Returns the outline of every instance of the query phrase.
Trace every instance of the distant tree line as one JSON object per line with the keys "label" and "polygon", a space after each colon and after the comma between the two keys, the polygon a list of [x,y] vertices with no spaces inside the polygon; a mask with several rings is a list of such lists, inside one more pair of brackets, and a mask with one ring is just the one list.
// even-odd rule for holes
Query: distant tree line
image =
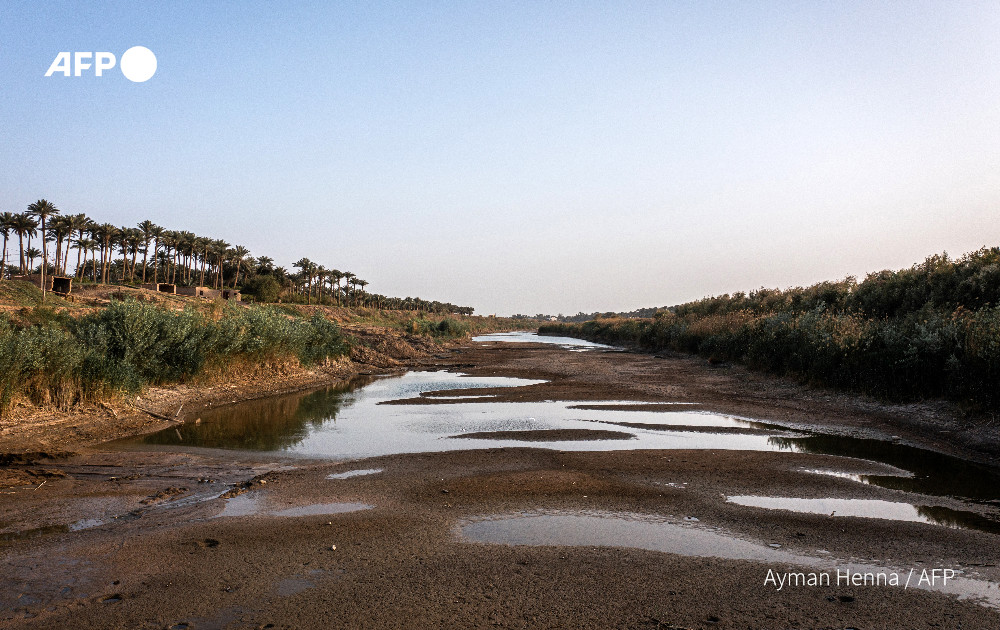
{"label": "distant tree line", "polygon": [[870,273],[861,283],[852,278],[784,290],[766,289],[707,298],[657,311],[653,317],[644,319],[602,318],[580,323],[543,324],[539,332],[581,337],[603,342],[655,350],[668,349],[697,353],[714,360],[729,360],[814,383],[842,387],[890,399],[950,398],[979,409],[1000,410],[1000,248],[985,248],[953,260],[946,254],[932,256],[908,269]]}
{"label": "distant tree line", "polygon": [[[49,201],[40,199],[21,213],[0,212],[0,234],[3,238],[3,251],[0,260],[0,279],[16,274],[69,275],[71,259],[75,253],[72,275],[78,279],[103,284],[169,283],[184,286],[206,286],[216,289],[227,287],[238,288],[262,302],[297,302],[443,313],[473,314],[474,308],[416,298],[396,298],[365,291],[369,283],[350,272],[326,267],[303,257],[294,264],[297,273],[273,264],[273,259],[267,256],[251,257],[248,248],[185,231],[168,230],[146,219],[134,227],[98,223],[84,214],[64,214]],[[8,252],[12,252],[16,237],[18,254],[17,265],[7,265]]]}
{"label": "distant tree line", "polygon": [[647,318],[652,317],[659,311],[667,307],[651,307],[649,308],[642,308],[626,312],[602,312],[584,313],[582,311],[575,315],[565,315],[561,314],[555,315],[542,314],[540,313],[533,316],[518,314],[512,316],[513,319],[570,322],[580,322],[603,318]]}

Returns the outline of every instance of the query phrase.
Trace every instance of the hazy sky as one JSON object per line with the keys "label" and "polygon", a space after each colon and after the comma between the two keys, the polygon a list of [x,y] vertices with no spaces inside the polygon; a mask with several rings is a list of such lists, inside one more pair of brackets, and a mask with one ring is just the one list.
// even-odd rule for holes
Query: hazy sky
{"label": "hazy sky", "polygon": [[[132,226],[142,219],[243,245],[288,267],[302,256],[366,279],[375,292],[450,301],[501,314],[634,309],[760,286],[783,287],[907,266],[941,250],[955,255],[1000,242],[1000,10],[998,2],[412,2],[68,3],[3,1],[0,17],[0,210],[20,211],[42,196],[69,213],[84,212],[99,221]],[[123,51],[136,44],[155,51],[159,69],[147,83],[132,83],[116,68],[101,77],[43,77],[59,51]]]}

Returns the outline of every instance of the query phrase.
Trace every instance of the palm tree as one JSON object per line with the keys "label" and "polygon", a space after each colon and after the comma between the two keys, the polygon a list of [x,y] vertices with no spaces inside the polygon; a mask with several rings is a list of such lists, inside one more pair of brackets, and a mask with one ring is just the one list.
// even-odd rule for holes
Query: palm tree
{"label": "palm tree", "polygon": [[306,279],[308,284],[307,299],[307,304],[312,303],[310,302],[311,294],[312,271],[315,265],[307,258],[304,257],[292,265],[299,268],[300,268],[303,275]]}
{"label": "palm tree", "polygon": [[34,247],[30,247],[26,250],[25,254],[28,260],[28,265],[29,271],[33,269],[34,265],[34,260],[43,253]]}
{"label": "palm tree", "polygon": [[146,283],[146,278],[147,258],[149,249],[149,245],[154,236],[153,231],[157,226],[148,219],[139,223],[137,227],[141,231],[143,246],[143,256],[141,282]]}
{"label": "palm tree", "polygon": [[195,240],[195,247],[200,256],[201,264],[199,286],[204,286],[205,271],[209,255],[209,251],[212,245],[212,239],[205,237],[197,237]]}
{"label": "palm tree", "polygon": [[345,300],[348,306],[352,306],[351,298],[351,294],[349,288],[353,281],[357,277],[351,272],[344,272],[343,276],[345,281],[344,293],[345,295]]}
{"label": "palm tree", "polygon": [[192,263],[196,250],[196,235],[188,231],[181,231],[180,236],[179,249],[180,247],[182,269],[181,274],[181,282],[186,284],[190,283],[192,272]]}
{"label": "palm tree", "polygon": [[79,237],[74,243],[78,251],[78,256],[81,251],[82,253],[82,263],[79,257],[76,269],[74,275],[82,277],[87,263],[86,252],[96,249],[96,242],[90,239],[83,237]]}
{"label": "palm tree", "polygon": [[213,288],[217,289],[221,289],[223,284],[223,265],[225,260],[228,255],[229,243],[217,238],[212,244],[212,254],[215,258],[216,264],[216,275],[213,284]]}
{"label": "palm tree", "polygon": [[101,262],[101,284],[107,284],[110,264],[110,258],[112,251],[112,246],[117,236],[118,229],[113,225],[109,223],[92,226],[91,232],[100,246]]}
{"label": "palm tree", "polygon": [[[56,244],[55,259],[55,273],[60,273],[63,267],[63,241],[68,239],[71,235],[73,231],[73,217],[69,215],[55,216],[49,223],[49,230]],[[66,253],[68,256],[68,243]]]}
{"label": "palm tree", "polygon": [[261,256],[256,259],[256,274],[270,274],[273,270],[273,259],[266,256]]}
{"label": "palm tree", "polygon": [[129,282],[134,283],[137,264],[137,256],[140,250],[143,242],[143,233],[138,228],[129,228],[128,233],[128,247],[132,257],[130,265]]}
{"label": "palm tree", "polygon": [[248,249],[242,246],[236,246],[232,251],[233,260],[236,264],[236,274],[233,283],[233,288],[235,289],[238,282],[241,265],[243,261],[250,253]]}
{"label": "palm tree", "polygon": [[124,284],[125,280],[125,274],[127,270],[127,258],[129,251],[129,227],[123,226],[117,230],[116,235],[115,244],[122,256],[122,266],[120,278],[120,283]]}
{"label": "palm tree", "polygon": [[153,258],[153,283],[156,283],[158,278],[158,255],[160,240],[165,232],[165,229],[157,225],[153,225],[149,232],[154,241]]}
{"label": "palm tree", "polygon": [[334,285],[333,292],[337,302],[337,306],[341,306],[340,289],[340,280],[344,277],[344,273],[336,269],[334,269],[329,272],[331,280]]}
{"label": "palm tree", "polygon": [[290,283],[289,282],[287,269],[281,266],[277,266],[271,271],[271,275],[276,279],[277,279],[282,289],[282,294],[284,294]]}
{"label": "palm tree", "polygon": [[41,278],[42,301],[44,302],[46,289],[46,280],[47,252],[45,235],[46,229],[46,219],[50,216],[59,213],[59,210],[50,202],[44,199],[40,199],[28,206],[28,212],[40,219],[42,239],[42,255]]}
{"label": "palm tree", "polygon": [[317,280],[318,297],[318,303],[323,304],[324,290],[323,292],[327,274],[326,268],[322,265],[317,265],[315,269],[315,276]]}
{"label": "palm tree", "polygon": [[3,235],[3,244],[2,257],[0,257],[0,279],[1,281],[8,266],[6,261],[7,259],[7,249],[9,234],[14,229],[15,215],[10,212],[3,212],[0,216],[0,231]]}
{"label": "palm tree", "polygon": [[164,282],[173,282],[172,278],[176,270],[176,248],[179,243],[180,232],[172,230],[165,230],[159,241],[163,244],[165,256],[165,265]]}
{"label": "palm tree", "polygon": [[89,250],[91,254],[92,266],[92,278],[95,283],[97,282],[97,253],[100,248],[100,243],[96,240],[90,240],[90,245]]}
{"label": "palm tree", "polygon": [[[73,229],[78,233],[77,243],[84,239],[84,233],[89,231],[94,222],[84,214],[80,213],[72,216],[72,221]],[[77,251],[78,255],[77,268],[74,275],[82,275],[81,268],[81,254],[83,249],[78,244]],[[66,269],[64,268],[63,272],[66,276]]]}
{"label": "palm tree", "polygon": [[19,271],[21,275],[26,274],[26,264],[24,242],[25,235],[29,238],[29,248],[30,246],[30,237],[36,233],[37,223],[28,213],[15,214],[12,229],[19,237]]}
{"label": "palm tree", "polygon": [[364,287],[369,284],[369,282],[358,278],[355,282],[356,285],[361,287],[361,296],[362,306],[364,305],[364,301],[365,297]]}

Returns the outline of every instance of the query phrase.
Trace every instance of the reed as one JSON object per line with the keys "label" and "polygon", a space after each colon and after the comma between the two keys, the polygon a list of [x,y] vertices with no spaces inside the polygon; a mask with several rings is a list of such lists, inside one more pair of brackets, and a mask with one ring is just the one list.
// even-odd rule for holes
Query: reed
{"label": "reed", "polygon": [[659,311],[655,317],[641,319],[607,318],[578,323],[553,323],[541,325],[539,332],[655,351],[667,349],[699,354],[713,361],[735,361],[759,370],[793,377],[803,382],[838,387],[896,401],[946,397],[974,410],[1000,411],[1000,249],[983,249],[955,260],[935,255],[907,270],[877,272],[858,284],[852,279],[784,290],[765,290],[708,298]]}

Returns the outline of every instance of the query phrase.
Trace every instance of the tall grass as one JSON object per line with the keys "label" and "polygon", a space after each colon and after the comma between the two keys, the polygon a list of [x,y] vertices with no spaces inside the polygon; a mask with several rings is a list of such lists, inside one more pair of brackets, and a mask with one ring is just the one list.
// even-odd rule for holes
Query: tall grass
{"label": "tall grass", "polygon": [[383,327],[394,329],[403,333],[427,336],[438,338],[459,338],[477,334],[523,329],[536,326],[537,321],[502,317],[435,313],[424,311],[381,309],[369,307],[339,307],[282,303],[272,307],[291,315],[302,316],[319,313],[346,326]]}
{"label": "tall grass", "polygon": [[17,326],[7,319],[0,319],[0,417],[8,414],[15,398],[24,397],[37,405],[50,404],[63,408],[84,401],[137,392],[147,385],[183,382],[209,370],[224,370],[239,360],[265,365],[269,362],[294,360],[306,366],[346,354],[348,347],[337,325],[318,314],[309,319],[291,317],[267,307],[227,307],[217,319],[191,309],[178,312],[131,300],[112,302],[106,309],[75,319],[48,316],[40,312],[29,319],[39,323]]}

